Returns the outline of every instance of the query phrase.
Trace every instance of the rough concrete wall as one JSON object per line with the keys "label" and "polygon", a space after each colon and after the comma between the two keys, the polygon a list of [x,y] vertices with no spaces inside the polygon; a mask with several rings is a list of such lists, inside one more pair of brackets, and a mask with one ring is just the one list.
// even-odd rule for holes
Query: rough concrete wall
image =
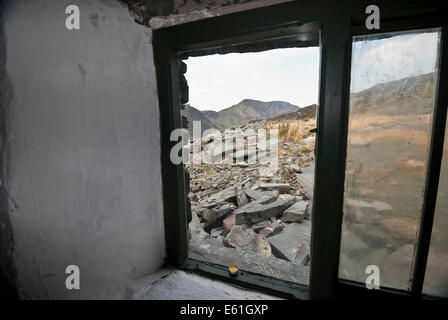
{"label": "rough concrete wall", "polygon": [[[13,261],[17,271],[17,284],[22,298],[91,298],[105,296],[109,292],[140,276],[151,272],[162,265],[165,253],[161,187],[159,119],[150,30],[135,23],[126,8],[117,1],[76,0],[81,12],[81,29],[70,31],[65,28],[65,7],[75,2],[62,0],[11,0],[6,11],[5,31],[6,43],[6,73],[11,82],[11,98],[8,106],[7,135],[10,154],[8,180],[3,182],[10,199],[8,209],[14,235]],[[72,264],[79,265],[81,276],[81,289],[68,291],[65,287],[65,267]]]}
{"label": "rough concrete wall", "polygon": [[173,10],[175,14],[183,14],[205,9],[208,10],[213,10],[218,9],[224,7],[241,5],[246,3],[253,2],[260,2],[260,0],[174,0]]}
{"label": "rough concrete wall", "polygon": [[241,11],[248,10],[259,7],[268,6],[284,2],[292,1],[294,0],[117,0],[127,5],[131,14],[137,23],[157,28],[173,25],[206,18]]}
{"label": "rough concrete wall", "polygon": [[174,12],[174,4],[173,0],[117,0],[125,4],[128,8],[130,13],[136,22],[143,25],[149,25],[149,21],[152,17],[159,16],[168,16]]}

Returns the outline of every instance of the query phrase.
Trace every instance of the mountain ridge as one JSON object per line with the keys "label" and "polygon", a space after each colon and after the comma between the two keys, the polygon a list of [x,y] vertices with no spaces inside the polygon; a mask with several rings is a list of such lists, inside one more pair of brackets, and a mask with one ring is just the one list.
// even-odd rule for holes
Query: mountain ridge
{"label": "mountain ridge", "polygon": [[249,121],[261,119],[267,119],[271,117],[300,110],[300,107],[285,101],[268,101],[266,102],[247,98],[234,105],[219,111],[207,110],[201,111],[189,105],[190,110],[190,117],[187,116],[190,122],[197,120],[204,121],[207,127],[213,127],[220,130],[239,126]]}

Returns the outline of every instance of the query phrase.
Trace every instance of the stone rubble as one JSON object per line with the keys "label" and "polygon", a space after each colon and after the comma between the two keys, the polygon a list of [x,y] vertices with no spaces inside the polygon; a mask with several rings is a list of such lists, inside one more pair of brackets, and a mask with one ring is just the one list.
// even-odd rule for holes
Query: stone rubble
{"label": "stone rubble", "polygon": [[305,201],[299,201],[295,203],[292,206],[285,210],[282,217],[282,221],[285,222],[296,222],[301,223],[304,219],[307,213],[306,207],[307,209],[308,205],[309,204]]}
{"label": "stone rubble", "polygon": [[294,204],[295,200],[294,198],[287,200],[283,200],[279,199],[273,202],[266,204],[260,204],[255,201],[245,206],[239,208],[234,211],[236,215],[236,224],[252,224],[268,219],[272,217],[277,217],[281,215],[288,208]]}
{"label": "stone rubble", "polygon": [[[198,141],[192,141],[190,150],[200,150],[198,157],[205,161],[201,163],[191,162],[185,166],[190,173],[190,199],[194,218],[190,226],[192,237],[191,245],[210,244],[249,254],[255,253],[266,257],[270,257],[305,266],[309,264],[309,247],[311,228],[310,217],[312,198],[312,189],[309,176],[303,178],[307,183],[300,184],[300,175],[304,172],[314,172],[314,157],[313,148],[314,136],[305,143],[284,142],[276,139],[253,145],[253,131],[245,129],[258,129],[259,123],[249,123],[233,130],[230,134],[247,148],[243,150],[236,150],[220,142],[217,135],[209,135]],[[278,167],[270,166],[269,159],[272,146],[278,148]],[[220,160],[219,163],[210,163],[211,160]],[[248,149],[248,138],[251,144]],[[226,158],[226,153],[231,155]],[[306,168],[312,166],[311,170]]]}
{"label": "stone rubble", "polygon": [[[309,247],[309,243],[311,234],[311,223],[308,221],[303,221],[303,223],[291,223],[285,226],[282,232],[276,235],[269,237],[269,242],[271,246],[273,254],[274,255],[279,258],[287,261],[294,262],[298,256],[301,251],[304,251],[303,247]],[[306,256],[301,256],[299,260],[302,262],[307,262],[308,257]]]}
{"label": "stone rubble", "polygon": [[[191,144],[200,147],[200,159],[220,159],[220,163],[190,163],[185,166],[190,175],[190,191],[188,195],[194,219],[190,224],[191,246],[195,246],[198,252],[206,251],[220,261],[233,261],[232,254],[227,251],[235,250],[241,259],[254,260],[254,255],[283,264],[290,264],[296,267],[307,267],[310,262],[310,252],[311,220],[314,182],[314,138],[295,142],[274,140],[273,144],[278,147],[278,166],[271,166],[263,160],[269,158],[270,150],[269,140],[257,148],[237,152],[232,146],[223,148],[216,136],[212,135],[203,138],[201,147],[196,141]],[[372,264],[395,263],[394,259],[408,254],[408,246],[413,243],[417,233],[417,224],[409,218],[389,216],[394,209],[387,203],[375,200],[374,191],[360,189],[360,197],[347,197],[344,202],[344,223],[342,233],[341,251],[342,275],[347,277],[352,273],[365,275],[364,265]],[[261,124],[250,123],[235,129],[230,134],[247,148],[249,135],[245,134],[245,129],[257,129]],[[218,257],[218,252],[226,253],[226,257]],[[262,155],[262,159],[254,159],[255,155]],[[224,156],[229,153],[228,159]]]}

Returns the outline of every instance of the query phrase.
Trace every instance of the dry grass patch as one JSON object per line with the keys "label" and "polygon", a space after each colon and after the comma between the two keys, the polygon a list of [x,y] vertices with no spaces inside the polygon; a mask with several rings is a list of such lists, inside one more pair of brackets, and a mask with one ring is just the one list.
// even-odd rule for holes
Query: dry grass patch
{"label": "dry grass patch", "polygon": [[309,130],[313,129],[316,125],[316,121],[313,119],[308,121],[300,120],[289,120],[278,122],[273,122],[267,121],[262,127],[268,130],[273,129],[278,129],[278,138],[284,142],[289,142],[298,143],[309,136]]}

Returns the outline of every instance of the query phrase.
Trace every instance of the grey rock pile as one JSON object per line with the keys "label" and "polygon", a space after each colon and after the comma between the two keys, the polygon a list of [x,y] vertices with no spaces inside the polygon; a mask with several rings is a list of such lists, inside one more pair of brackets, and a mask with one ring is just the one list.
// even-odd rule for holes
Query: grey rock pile
{"label": "grey rock pile", "polygon": [[[301,152],[305,144],[276,141],[278,148],[278,167],[272,167],[269,163],[263,164],[258,161],[248,161],[252,154],[246,150],[234,152],[233,162],[222,161],[218,164],[196,164],[190,163],[186,167],[190,174],[190,199],[193,218],[190,224],[191,241],[189,246],[197,246],[208,244],[218,247],[232,248],[240,253],[248,252],[267,257],[274,257],[288,262],[305,266],[309,264],[311,226],[310,219],[312,208],[312,188],[314,176],[314,154],[311,148],[306,148],[307,152]],[[203,157],[220,157],[223,147],[216,154],[213,149],[220,144],[209,137],[202,138],[201,151]],[[245,134],[247,127],[241,127],[234,130],[234,135],[239,137],[247,146],[248,136]],[[244,161],[236,162],[236,158],[243,157]],[[309,140],[307,146],[311,146]]]}

